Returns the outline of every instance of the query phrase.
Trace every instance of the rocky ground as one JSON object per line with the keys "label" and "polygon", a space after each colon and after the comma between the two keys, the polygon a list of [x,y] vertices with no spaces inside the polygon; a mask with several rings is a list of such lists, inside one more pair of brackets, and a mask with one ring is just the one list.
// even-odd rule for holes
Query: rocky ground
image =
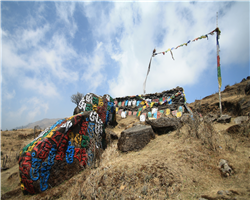
{"label": "rocky ground", "polygon": [[106,129],[108,137],[108,148],[103,152],[101,160],[92,168],[88,168],[64,183],[54,188],[49,189],[39,195],[23,195],[20,188],[16,155],[20,148],[29,143],[32,139],[33,130],[1,131],[1,159],[8,157],[5,161],[1,175],[1,199],[184,199],[216,200],[223,199],[232,199],[242,200],[250,199],[250,121],[249,117],[250,107],[250,95],[246,94],[245,89],[250,79],[226,88],[222,93],[222,100],[223,114],[231,116],[230,122],[219,123],[218,100],[218,94],[214,94],[189,104],[194,114],[194,120],[188,119],[182,122],[176,129],[164,134],[156,134],[144,148],[125,152],[119,151],[117,146],[118,140],[121,136],[121,132],[134,126],[140,124],[139,119],[133,116],[123,119],[117,116],[117,125]]}

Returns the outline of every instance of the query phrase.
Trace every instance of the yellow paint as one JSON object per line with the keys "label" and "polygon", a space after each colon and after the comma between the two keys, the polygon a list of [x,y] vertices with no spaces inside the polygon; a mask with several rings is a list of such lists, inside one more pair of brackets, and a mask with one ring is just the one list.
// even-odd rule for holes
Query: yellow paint
{"label": "yellow paint", "polygon": [[182,114],[181,112],[177,112],[176,117],[179,118],[183,115]]}
{"label": "yellow paint", "polygon": [[116,112],[118,112],[118,107],[116,107]]}
{"label": "yellow paint", "polygon": [[146,109],[146,106],[143,106],[143,109]]}
{"label": "yellow paint", "polygon": [[170,113],[170,109],[166,109],[166,115],[169,115]]}
{"label": "yellow paint", "polygon": [[146,103],[143,101],[139,104],[144,105]]}
{"label": "yellow paint", "polygon": [[151,102],[150,108],[152,108],[154,104],[154,102]]}
{"label": "yellow paint", "polygon": [[93,110],[96,111],[97,111],[97,105],[93,105]]}
{"label": "yellow paint", "polygon": [[51,138],[54,132],[53,132],[55,129],[56,128],[52,129],[50,133],[45,137],[47,138]]}
{"label": "yellow paint", "polygon": [[[27,151],[31,152],[32,151],[34,147],[37,143],[39,140],[37,140],[37,141],[33,143],[33,145],[28,148]],[[40,138],[39,138],[40,140],[42,139]]]}
{"label": "yellow paint", "polygon": [[103,106],[103,99],[101,98],[99,98],[99,101],[98,106],[101,107]]}
{"label": "yellow paint", "polygon": [[25,188],[23,184],[21,184],[21,190],[24,190]]}
{"label": "yellow paint", "polygon": [[82,137],[78,134],[77,133],[74,139],[75,143],[77,144],[81,144]]}

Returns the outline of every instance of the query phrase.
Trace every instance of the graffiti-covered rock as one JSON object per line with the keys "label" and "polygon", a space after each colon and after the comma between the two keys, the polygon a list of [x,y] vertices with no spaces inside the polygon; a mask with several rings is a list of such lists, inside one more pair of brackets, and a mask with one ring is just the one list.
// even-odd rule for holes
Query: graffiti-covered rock
{"label": "graffiti-covered rock", "polygon": [[52,126],[47,128],[42,132],[31,143],[24,147],[20,153],[19,162],[19,169],[21,184],[21,189],[26,193],[35,194],[46,190],[51,187],[54,187],[78,173],[86,167],[84,166],[92,166],[100,155],[101,149],[105,149],[106,145],[105,136],[105,126],[109,123],[116,119],[114,109],[115,111],[113,100],[109,95],[101,97],[91,94],[87,94],[84,99],[85,107],[83,110],[83,104],[81,104],[82,108],[79,113],[68,118],[62,119],[58,121]]}
{"label": "graffiti-covered rock", "polygon": [[150,141],[150,140],[155,138],[155,135],[151,127],[152,126],[138,125],[131,128],[127,129],[122,132],[120,137],[118,140],[118,149],[125,152],[128,151],[139,150],[146,146]]}

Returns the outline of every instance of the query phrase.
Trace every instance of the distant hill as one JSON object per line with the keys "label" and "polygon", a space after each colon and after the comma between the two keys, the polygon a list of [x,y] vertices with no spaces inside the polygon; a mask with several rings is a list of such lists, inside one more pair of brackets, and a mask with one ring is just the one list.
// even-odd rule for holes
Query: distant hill
{"label": "distant hill", "polygon": [[52,119],[44,118],[44,119],[31,123],[30,123],[27,125],[22,127],[18,127],[15,129],[30,128],[35,128],[33,127],[37,125],[42,129],[44,129],[52,125],[57,121],[63,118],[58,118]]}

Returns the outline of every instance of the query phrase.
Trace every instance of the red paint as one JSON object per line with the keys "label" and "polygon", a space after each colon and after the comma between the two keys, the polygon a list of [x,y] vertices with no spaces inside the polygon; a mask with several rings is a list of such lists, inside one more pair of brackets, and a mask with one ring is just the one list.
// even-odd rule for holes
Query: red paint
{"label": "red paint", "polygon": [[27,177],[26,178],[23,174],[22,177],[22,183],[23,183],[25,187],[25,191],[26,189],[29,193],[34,194],[35,194],[35,191],[33,185],[33,181],[32,180],[28,180]]}
{"label": "red paint", "polygon": [[27,155],[22,156],[19,160],[19,170],[22,171],[23,174],[29,175],[30,170],[31,166],[31,155],[28,151],[26,154]]}
{"label": "red paint", "polygon": [[84,121],[83,121],[80,132],[78,133],[81,135],[86,135],[87,128],[88,126],[88,122]]}
{"label": "red paint", "polygon": [[[81,148],[75,148],[75,151],[74,158],[76,158],[79,162],[81,166],[85,166],[87,163],[87,158],[86,149],[84,148],[79,149]],[[79,152],[79,156],[78,154]]]}

